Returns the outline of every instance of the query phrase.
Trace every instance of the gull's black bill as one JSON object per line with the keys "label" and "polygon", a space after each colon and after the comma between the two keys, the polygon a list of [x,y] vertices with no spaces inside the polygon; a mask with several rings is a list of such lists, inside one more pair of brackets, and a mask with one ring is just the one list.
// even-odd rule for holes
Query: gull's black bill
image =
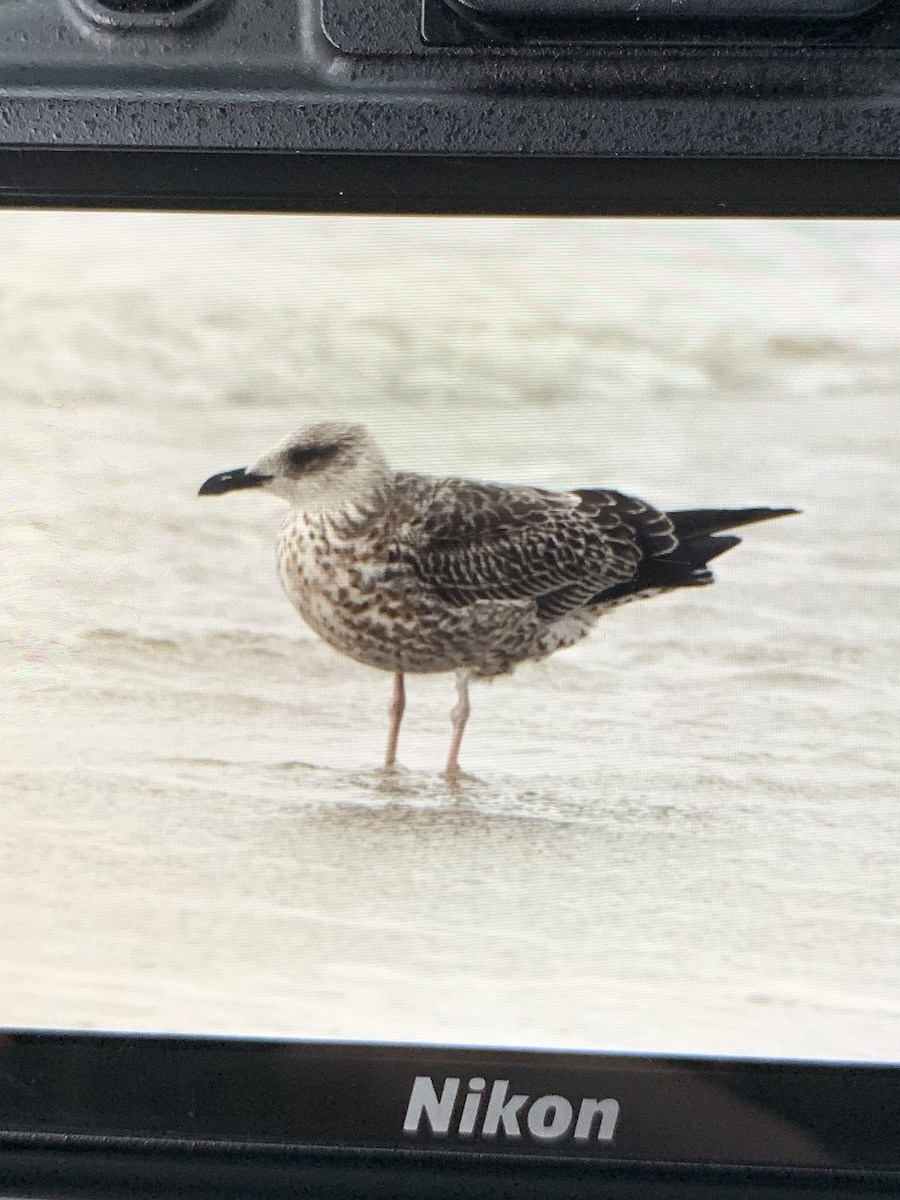
{"label": "gull's black bill", "polygon": [[268,482],[273,476],[256,474],[248,471],[244,468],[236,468],[212,476],[205,481],[199,490],[198,496],[222,494],[234,490],[259,487]]}

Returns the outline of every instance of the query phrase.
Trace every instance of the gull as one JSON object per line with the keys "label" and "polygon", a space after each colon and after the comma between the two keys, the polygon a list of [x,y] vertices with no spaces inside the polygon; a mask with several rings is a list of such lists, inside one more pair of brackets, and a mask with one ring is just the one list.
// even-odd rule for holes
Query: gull
{"label": "gull", "polygon": [[277,570],[283,589],[302,618],[329,646],[359,662],[394,674],[385,768],[394,769],[405,702],[405,674],[455,672],[457,688],[446,774],[458,777],[460,745],[470,712],[469,681],[507,674],[520,663],[540,660],[583,639],[604,612],[633,600],[714,582],[707,563],[741,541],[722,531],[798,512],[791,508],[696,509],[666,512],[613,489],[583,488],[562,492],[395,471],[363,424],[324,421],[304,428],[252,465],[215,474],[203,483],[198,495],[218,495],[242,489],[266,489],[289,505],[277,538]]}

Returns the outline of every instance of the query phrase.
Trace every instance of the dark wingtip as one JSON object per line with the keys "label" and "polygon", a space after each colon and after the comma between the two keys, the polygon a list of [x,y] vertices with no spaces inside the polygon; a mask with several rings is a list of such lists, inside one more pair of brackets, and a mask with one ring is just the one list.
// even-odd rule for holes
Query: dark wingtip
{"label": "dark wingtip", "polygon": [[681,541],[699,536],[703,536],[728,530],[789,515],[795,515],[802,511],[795,508],[754,507],[743,509],[699,509],[671,511],[666,514],[672,522],[677,536]]}

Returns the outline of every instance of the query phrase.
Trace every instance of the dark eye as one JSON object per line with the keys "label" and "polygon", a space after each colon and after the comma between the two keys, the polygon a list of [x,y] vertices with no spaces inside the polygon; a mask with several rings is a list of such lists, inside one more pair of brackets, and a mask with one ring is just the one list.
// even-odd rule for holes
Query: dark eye
{"label": "dark eye", "polygon": [[323,465],[338,452],[339,447],[335,445],[314,445],[310,446],[296,446],[287,451],[287,459],[292,472],[299,473]]}

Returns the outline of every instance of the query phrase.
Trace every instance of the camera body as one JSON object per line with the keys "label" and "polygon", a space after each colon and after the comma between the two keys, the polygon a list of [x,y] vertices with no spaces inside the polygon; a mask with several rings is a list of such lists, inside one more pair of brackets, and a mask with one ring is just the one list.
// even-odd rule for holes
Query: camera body
{"label": "camera body", "polygon": [[[900,216],[900,0],[520,0],[5,0],[0,0],[0,206],[524,215]],[[403,1046],[20,1031],[0,1034],[0,1194],[83,1195],[251,1194],[444,1195],[666,1197],[845,1195],[898,1194],[896,1118],[900,1081],[896,1067]]]}
{"label": "camera body", "polygon": [[897,210],[900,133],[900,5],[779,4],[641,5],[548,3],[519,9],[483,0],[481,10],[454,0],[269,0],[201,0],[128,4],[117,0],[65,0],[0,6],[0,124],[5,198],[53,196],[71,203],[216,203],[223,206],[426,211],[886,214]]}

